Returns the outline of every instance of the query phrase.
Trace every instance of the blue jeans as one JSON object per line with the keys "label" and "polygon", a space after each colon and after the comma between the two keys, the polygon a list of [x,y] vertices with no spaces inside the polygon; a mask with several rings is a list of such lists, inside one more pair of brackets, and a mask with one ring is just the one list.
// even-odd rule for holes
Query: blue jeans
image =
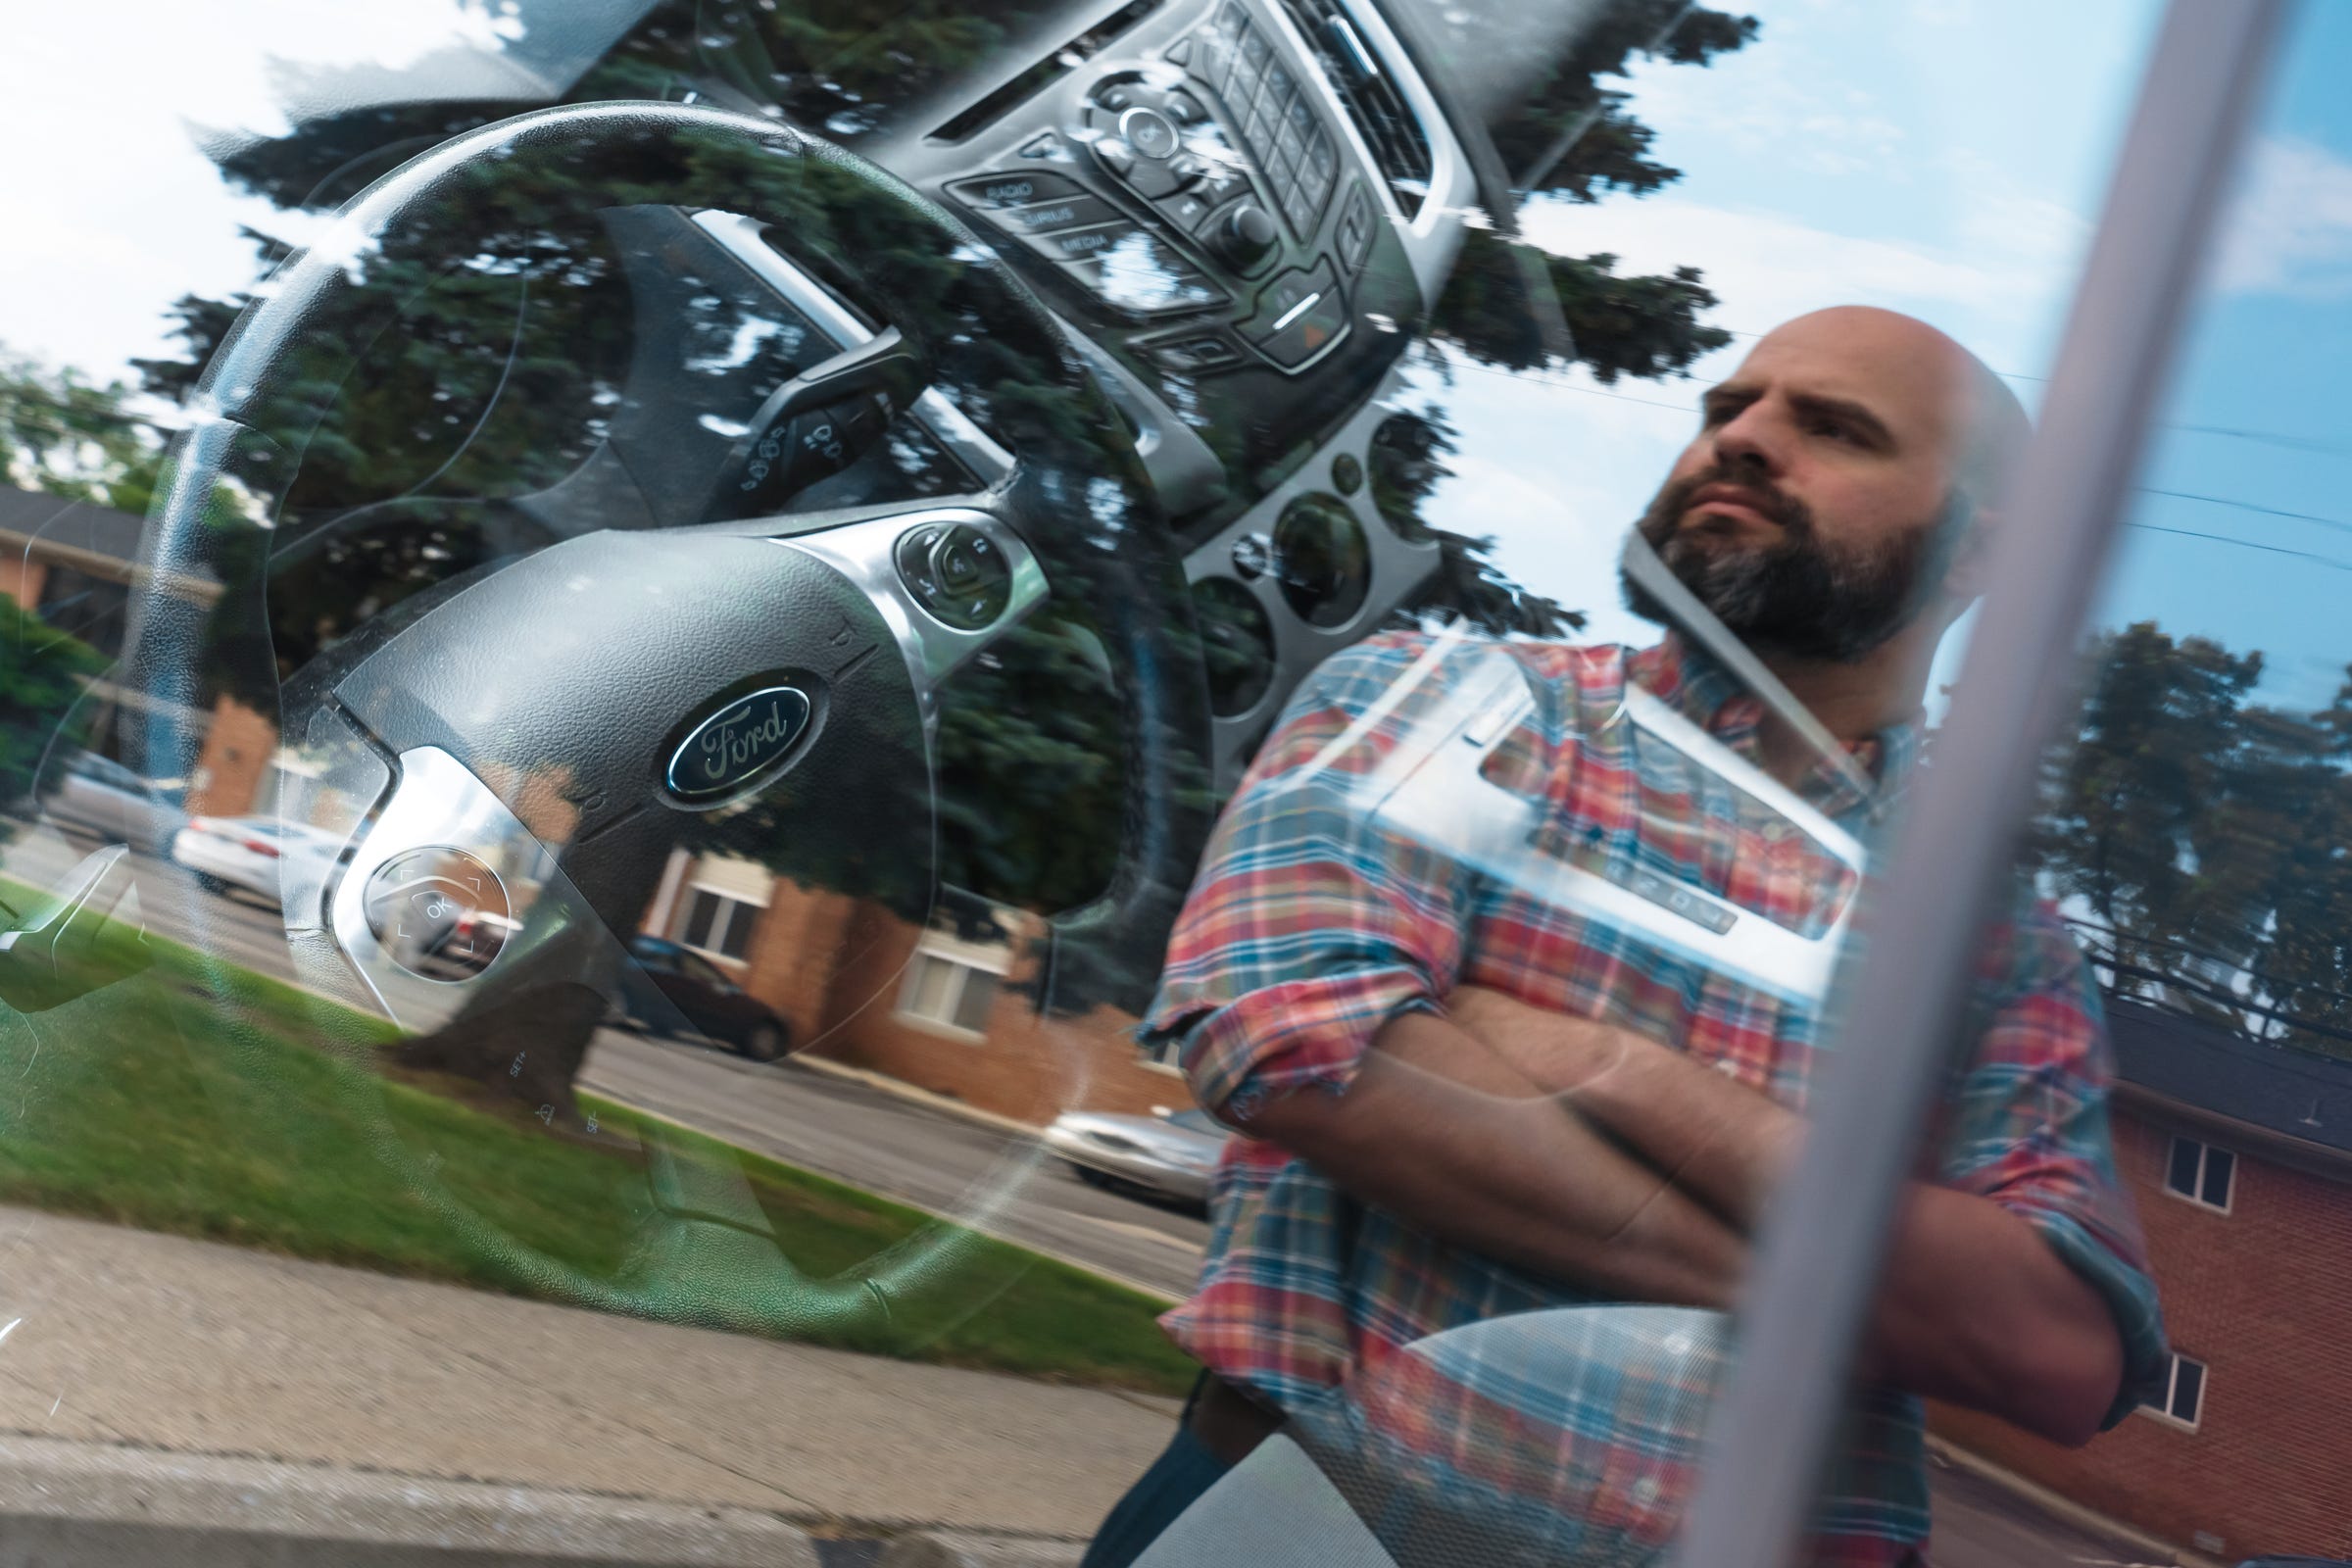
{"label": "blue jeans", "polygon": [[1180,1425],[1170,1445],[1107,1515],[1080,1563],[1080,1568],[1127,1568],[1166,1530],[1169,1525],[1227,1472],[1228,1467],[1211,1454],[1186,1426]]}

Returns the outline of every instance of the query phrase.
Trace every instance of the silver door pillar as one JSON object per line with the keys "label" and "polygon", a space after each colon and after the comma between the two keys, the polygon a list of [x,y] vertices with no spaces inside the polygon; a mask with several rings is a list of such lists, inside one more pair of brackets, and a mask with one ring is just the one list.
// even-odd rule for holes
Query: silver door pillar
{"label": "silver door pillar", "polygon": [[1682,1568],[1782,1568],[1809,1528],[1903,1184],[1954,1033],[1988,900],[2011,874],[2015,841],[2042,745],[2073,695],[2077,638],[2137,471],[2144,436],[2284,10],[2284,0],[2174,0],[2163,23],[2075,299],[2036,433],[2017,472],[1991,552],[1990,583],[1934,761],[1915,785],[1847,983],[1831,1065],[1803,1155],[1768,1212],[1741,1313],[1738,1363],[1708,1430],[1708,1463],[1675,1556]]}

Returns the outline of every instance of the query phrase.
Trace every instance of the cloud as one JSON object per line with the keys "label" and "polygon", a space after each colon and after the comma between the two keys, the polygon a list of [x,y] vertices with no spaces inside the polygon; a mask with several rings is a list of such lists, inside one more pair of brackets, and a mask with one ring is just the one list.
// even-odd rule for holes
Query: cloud
{"label": "cloud", "polygon": [[2311,142],[2284,137],[2266,140],[2255,149],[2225,226],[2215,270],[2215,284],[2226,292],[2278,294],[2314,301],[2352,297],[2352,161]]}

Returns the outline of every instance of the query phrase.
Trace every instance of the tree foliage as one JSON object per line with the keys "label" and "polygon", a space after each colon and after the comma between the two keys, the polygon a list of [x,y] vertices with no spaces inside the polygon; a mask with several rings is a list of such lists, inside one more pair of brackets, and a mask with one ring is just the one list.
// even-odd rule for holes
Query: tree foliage
{"label": "tree foliage", "polygon": [[2261,653],[2238,655],[2203,637],[2177,638],[2144,621],[2106,635],[2095,648],[2096,669],[2075,746],[2051,760],[2028,848],[2050,890],[2086,915],[2083,932],[2120,992],[2247,1036],[2352,1055],[2352,670],[2327,709],[2300,714],[2253,700],[2264,664]]}
{"label": "tree foliage", "polygon": [[154,481],[157,444],[125,407],[131,390],[120,382],[95,384],[72,368],[55,369],[0,347],[0,480],[19,488],[136,513],[145,511]]}

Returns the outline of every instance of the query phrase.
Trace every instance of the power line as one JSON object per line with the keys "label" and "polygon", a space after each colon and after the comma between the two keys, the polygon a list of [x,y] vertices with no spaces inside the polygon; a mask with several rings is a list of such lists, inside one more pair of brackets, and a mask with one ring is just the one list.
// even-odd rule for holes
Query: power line
{"label": "power line", "polygon": [[2161,488],[2141,486],[2140,493],[2226,507],[2257,514],[2309,522],[2352,534],[2352,523],[2341,519],[2270,507],[2230,498],[2217,497]]}
{"label": "power line", "polygon": [[2204,540],[2305,560],[2335,569],[2352,572],[2352,563],[2309,552],[2194,530],[2177,528],[2141,522],[2130,522],[2126,526],[2146,531]]}

